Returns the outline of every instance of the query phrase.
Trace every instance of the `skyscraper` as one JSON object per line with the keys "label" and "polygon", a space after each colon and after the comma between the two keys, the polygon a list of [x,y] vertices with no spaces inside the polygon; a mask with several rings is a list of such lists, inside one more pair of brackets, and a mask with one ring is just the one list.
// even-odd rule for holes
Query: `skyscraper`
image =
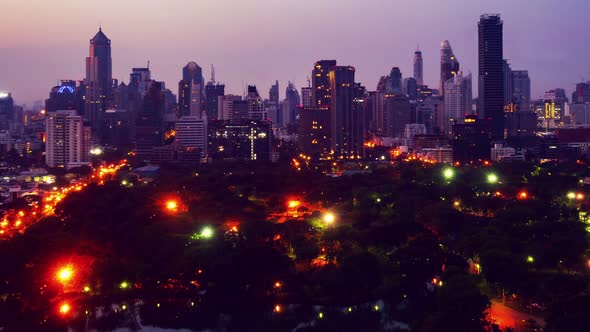
{"label": "skyscraper", "polygon": [[178,100],[180,116],[188,115],[201,117],[204,104],[203,92],[204,88],[204,79],[202,73],[202,68],[194,62],[189,62],[183,69],[183,77],[181,81],[179,81],[179,87]]}
{"label": "skyscraper", "polygon": [[421,52],[418,47],[414,54],[414,64],[413,62],[414,77],[416,81],[418,86],[420,86],[424,85],[423,76],[423,63],[422,52]]}
{"label": "skyscraper", "polygon": [[90,164],[90,154],[91,128],[83,125],[83,121],[82,116],[78,115],[75,110],[60,110],[60,111],[48,113],[46,120],[46,164],[51,167],[64,167],[68,168]]}
{"label": "skyscraper", "polygon": [[218,118],[219,97],[225,95],[225,85],[219,83],[215,81],[215,71],[212,65],[211,72],[211,80],[206,84],[205,89],[205,103],[206,115],[209,120],[216,119]]}
{"label": "skyscraper", "polygon": [[507,60],[503,60],[503,68],[504,90],[504,106],[509,105],[512,101],[513,97],[512,78],[512,70],[510,65],[508,61]]}
{"label": "skyscraper", "polygon": [[355,88],[354,75],[355,77],[355,68],[350,66],[334,66],[329,73],[331,98],[331,149],[336,156],[345,159],[353,159],[362,157],[364,144],[362,130],[363,117],[360,111],[354,107],[355,99],[355,95],[359,95],[361,87]]}
{"label": "skyscraper", "polygon": [[283,113],[283,125],[291,124],[296,122],[297,116],[297,110],[301,103],[301,99],[298,91],[292,82],[288,82],[286,90],[285,100],[283,104],[285,110]]}
{"label": "skyscraper", "polygon": [[269,91],[269,99],[270,101],[275,103],[278,104],[280,100],[279,93],[279,84],[278,80],[276,80],[275,84],[272,85]]}
{"label": "skyscraper", "polygon": [[12,127],[13,122],[15,118],[14,106],[14,102],[12,97],[10,93],[0,92],[0,131],[10,131]]}
{"label": "skyscraper", "polygon": [[311,107],[312,105],[312,88],[310,87],[305,87],[301,88],[301,103],[303,107]]}
{"label": "skyscraper", "polygon": [[491,136],[493,140],[503,139],[504,135],[505,122],[504,113],[504,83],[503,40],[503,23],[499,14],[485,14],[480,17],[478,25],[479,43],[479,66],[478,71],[479,77],[478,81],[479,117],[489,124]]}
{"label": "skyscraper", "polygon": [[515,102],[519,105],[520,111],[530,111],[531,91],[531,83],[528,72],[527,70],[513,70],[512,73],[512,91]]}
{"label": "skyscraper", "polygon": [[137,156],[142,160],[147,160],[152,159],[154,148],[161,146],[163,142],[164,133],[163,122],[163,115],[165,111],[165,104],[163,88],[163,82],[152,81],[152,84],[144,97],[140,108],[137,113],[135,126],[136,126],[135,139]]}
{"label": "skyscraper", "polygon": [[399,67],[393,67],[390,73],[389,81],[390,87],[389,85],[389,90],[388,92],[392,94],[398,95],[402,94],[402,74]]}
{"label": "skyscraper", "polygon": [[100,124],[101,114],[108,108],[111,97],[112,77],[111,40],[103,33],[100,27],[98,33],[90,40],[89,55],[86,59],[86,79],[85,77],[86,93],[85,118],[90,121],[91,126],[93,130],[99,130]]}
{"label": "skyscraper", "polygon": [[256,86],[248,86],[248,93],[246,97],[246,101],[248,102],[248,119],[252,120],[261,121],[266,121],[268,117],[261,98],[257,90]]}
{"label": "skyscraper", "polygon": [[403,79],[403,83],[402,94],[407,96],[411,100],[416,100],[418,95],[418,86],[417,81],[415,78],[409,77]]}
{"label": "skyscraper", "polygon": [[453,78],[454,74],[458,72],[460,68],[459,63],[453,52],[452,48],[448,40],[444,40],[441,44],[441,51],[440,64],[441,68],[440,73],[440,90],[441,95],[444,95],[444,85],[449,79]]}
{"label": "skyscraper", "polygon": [[451,79],[445,83],[444,109],[445,115],[445,127],[441,129],[448,134],[452,134],[452,126],[457,123],[463,123],[466,115],[471,114],[472,106],[472,79],[471,74],[464,76],[462,72],[460,71]]}

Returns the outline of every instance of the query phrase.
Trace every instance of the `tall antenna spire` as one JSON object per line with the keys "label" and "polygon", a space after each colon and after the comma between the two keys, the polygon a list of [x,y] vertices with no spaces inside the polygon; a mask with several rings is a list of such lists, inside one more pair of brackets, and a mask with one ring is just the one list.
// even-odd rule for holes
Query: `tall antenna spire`
{"label": "tall antenna spire", "polygon": [[148,60],[147,63],[147,68],[149,71],[150,65],[150,60]]}
{"label": "tall antenna spire", "polygon": [[213,64],[211,64],[211,82],[214,83],[215,83],[215,68]]}

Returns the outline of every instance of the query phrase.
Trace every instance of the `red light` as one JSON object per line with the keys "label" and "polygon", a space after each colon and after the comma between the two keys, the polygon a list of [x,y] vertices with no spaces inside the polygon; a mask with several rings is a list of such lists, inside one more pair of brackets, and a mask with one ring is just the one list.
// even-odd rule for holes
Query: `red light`
{"label": "red light", "polygon": [[585,197],[586,196],[582,193],[577,193],[576,195],[576,199],[579,200],[583,200]]}
{"label": "red light", "polygon": [[522,191],[518,193],[518,198],[522,200],[528,199],[528,193],[526,191]]}
{"label": "red light", "polygon": [[60,305],[59,309],[59,313],[63,315],[65,315],[69,313],[71,309],[70,305],[68,303],[64,303]]}

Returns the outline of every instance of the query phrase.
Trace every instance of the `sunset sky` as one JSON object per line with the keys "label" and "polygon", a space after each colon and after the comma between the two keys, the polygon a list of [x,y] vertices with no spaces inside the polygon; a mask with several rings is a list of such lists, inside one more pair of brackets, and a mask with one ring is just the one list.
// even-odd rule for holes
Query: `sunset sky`
{"label": "sunset sky", "polygon": [[[19,105],[47,98],[50,89],[61,79],[83,79],[89,39],[97,32],[99,25],[112,41],[113,77],[128,83],[131,68],[145,66],[150,59],[153,79],[162,80],[175,94],[182,67],[189,61],[195,61],[204,68],[205,78],[209,79],[211,63],[215,65],[217,80],[226,84],[226,93],[241,93],[243,84],[256,84],[262,95],[267,97],[270,84],[279,79],[282,99],[287,80],[294,80],[297,87],[305,86],[314,62],[320,59],[337,59],[340,64],[356,66],[357,80],[373,91],[380,76],[387,74],[392,66],[399,66],[404,77],[411,76],[412,57],[418,43],[423,52],[426,84],[438,87],[440,42],[448,38],[463,69],[477,73],[477,22],[481,13],[500,13],[504,22],[504,57],[510,60],[513,69],[528,69],[532,84],[532,98],[540,97],[545,90],[557,87],[565,88],[569,95],[577,81],[590,80],[590,44],[588,40],[590,0],[420,0],[224,0],[67,0],[2,0],[0,15],[0,91],[10,91]],[[474,96],[478,93],[474,79]]]}

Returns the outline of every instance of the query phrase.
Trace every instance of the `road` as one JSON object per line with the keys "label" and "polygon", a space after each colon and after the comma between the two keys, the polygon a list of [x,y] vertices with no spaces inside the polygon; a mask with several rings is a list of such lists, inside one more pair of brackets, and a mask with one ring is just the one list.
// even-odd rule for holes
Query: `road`
{"label": "road", "polygon": [[519,331],[526,321],[531,319],[535,321],[539,326],[543,327],[545,326],[545,322],[543,318],[529,314],[524,312],[518,311],[505,305],[501,302],[493,299],[490,311],[491,320],[503,328],[510,327],[518,331]]}

